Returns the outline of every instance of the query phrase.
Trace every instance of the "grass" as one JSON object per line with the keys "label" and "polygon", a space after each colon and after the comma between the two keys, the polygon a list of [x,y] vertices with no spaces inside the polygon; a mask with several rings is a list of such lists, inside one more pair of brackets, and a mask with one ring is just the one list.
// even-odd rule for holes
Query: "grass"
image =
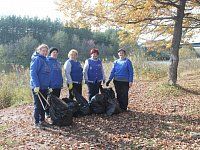
{"label": "grass", "polygon": [[[22,104],[31,103],[32,99],[31,93],[29,85],[29,70],[21,69],[14,68],[15,72],[5,73],[1,73],[0,87],[0,109],[7,107],[13,106],[17,106]],[[148,62],[143,58],[139,58],[131,57],[130,60],[132,61],[134,68],[134,73],[135,77],[133,78],[136,80],[154,81],[163,80],[167,81],[167,78],[169,63],[165,62],[164,63],[160,61],[156,62]],[[179,63],[178,74],[178,81],[184,76],[188,76],[188,82],[184,82],[184,87],[189,87],[187,88],[196,90],[197,84],[194,82],[190,82],[193,78],[193,74],[200,73],[196,71],[200,68],[200,59],[189,59],[185,60],[181,60]],[[152,87],[148,94],[153,96],[155,92],[160,94],[160,96],[170,96],[168,95],[179,96],[185,93],[186,90],[180,87],[171,86],[163,82],[163,83],[156,86],[152,86]],[[114,62],[104,62],[103,64],[105,72],[106,78],[107,80],[108,78]],[[85,96],[87,94],[85,85],[83,91]],[[65,78],[64,73],[62,78]],[[63,86],[66,86],[65,81]]]}
{"label": "grass", "polygon": [[166,83],[161,84],[157,85],[156,89],[155,89],[157,93],[158,93],[162,96],[168,97],[172,95],[173,96],[177,97],[183,95],[184,93],[184,91],[178,86],[173,86]]}
{"label": "grass", "polygon": [[167,77],[161,79],[163,80],[157,80],[161,82],[158,82],[158,84],[154,84],[154,87],[152,84],[152,87],[148,94],[151,95],[153,95],[153,93],[159,93],[160,96],[164,96],[167,97],[172,96],[176,97],[181,96],[185,94],[190,94],[190,93],[198,95],[199,93],[200,95],[200,69],[196,70],[190,71],[187,71],[180,73],[178,81],[178,85],[176,86],[174,86],[167,84]]}
{"label": "grass", "polygon": [[23,70],[22,72],[18,73],[13,72],[7,73],[1,73],[0,88],[0,109],[11,106],[14,106],[26,103],[29,103],[31,100],[31,92],[29,86],[29,77],[28,70]]}

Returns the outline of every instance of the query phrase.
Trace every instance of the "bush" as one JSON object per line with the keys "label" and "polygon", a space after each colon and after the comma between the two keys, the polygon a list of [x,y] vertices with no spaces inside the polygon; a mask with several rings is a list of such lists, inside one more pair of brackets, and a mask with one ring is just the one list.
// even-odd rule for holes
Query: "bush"
{"label": "bush", "polygon": [[0,109],[1,109],[11,106],[11,101],[13,96],[11,91],[5,83],[5,86],[1,86],[0,89]]}
{"label": "bush", "polygon": [[1,73],[0,88],[0,109],[1,109],[14,105],[14,106],[17,105],[21,104],[28,103],[31,101],[31,91],[29,87],[29,83],[28,71],[24,71],[19,73],[20,72],[14,73],[14,72],[6,74],[5,73]]}

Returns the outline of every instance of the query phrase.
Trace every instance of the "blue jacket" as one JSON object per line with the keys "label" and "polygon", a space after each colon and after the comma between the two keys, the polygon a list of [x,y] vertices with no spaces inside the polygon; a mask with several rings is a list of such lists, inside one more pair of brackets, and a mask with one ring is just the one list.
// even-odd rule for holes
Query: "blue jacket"
{"label": "blue jacket", "polygon": [[47,57],[47,60],[50,67],[50,88],[54,88],[53,89],[57,88],[61,88],[63,85],[62,69],[61,63],[56,59],[51,57]]}
{"label": "blue jacket", "polygon": [[31,59],[30,70],[30,85],[33,90],[35,87],[39,87],[41,89],[48,89],[48,88],[50,84],[50,69],[48,64],[47,61],[46,57],[36,52],[34,53],[33,54],[31,58],[32,60]]}
{"label": "blue jacket", "polygon": [[114,63],[109,79],[110,80],[112,80],[114,77],[114,80],[121,81],[129,82],[133,82],[133,77],[134,75],[132,63],[128,58],[126,58],[122,60],[120,59],[115,60]]}
{"label": "blue jacket", "polygon": [[88,82],[92,82],[105,80],[104,79],[103,74],[103,70],[102,61],[100,59],[96,60],[90,59],[89,57],[88,62],[89,66],[87,74],[88,78]]}
{"label": "blue jacket", "polygon": [[83,69],[80,63],[80,62],[72,60],[70,60],[71,66],[71,73],[70,73],[72,80],[73,81],[81,83],[83,79]]}

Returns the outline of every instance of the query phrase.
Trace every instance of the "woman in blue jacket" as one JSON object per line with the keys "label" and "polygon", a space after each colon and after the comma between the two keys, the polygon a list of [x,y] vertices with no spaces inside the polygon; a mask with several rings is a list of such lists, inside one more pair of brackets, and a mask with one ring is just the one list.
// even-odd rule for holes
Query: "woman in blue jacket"
{"label": "woman in blue jacket", "polygon": [[69,59],[65,62],[64,66],[65,76],[66,74],[66,79],[69,91],[69,98],[72,99],[74,98],[73,90],[71,89],[75,89],[81,96],[82,94],[82,86],[83,74],[82,70],[83,71],[82,67],[79,61],[77,60],[78,56],[78,51],[74,49],[73,49],[68,53],[68,57]]}
{"label": "woman in blue jacket", "polygon": [[132,85],[133,81],[133,75],[134,75],[132,63],[127,57],[126,59],[126,51],[123,49],[119,49],[118,52],[119,59],[115,60],[114,63],[113,67],[111,71],[109,79],[106,83],[106,86],[109,86],[109,84],[113,78],[113,81],[117,95],[117,98],[119,102],[120,108],[125,111],[127,110],[128,102],[128,93],[129,89]]}
{"label": "woman in blue jacket", "polygon": [[[32,90],[34,101],[34,112],[35,126],[38,127],[46,126],[47,124],[45,121],[45,111],[38,97],[39,91],[46,99],[50,82],[50,70],[49,66],[47,62],[46,55],[48,52],[48,47],[46,44],[42,44],[40,45],[39,45],[35,52],[33,54],[31,59],[30,68],[30,85]],[[46,105],[46,101],[41,97],[42,102],[45,107]]]}
{"label": "woman in blue jacket", "polygon": [[50,67],[50,87],[52,90],[52,94],[58,97],[59,99],[60,95],[61,89],[63,86],[62,68],[61,64],[57,59],[58,53],[58,49],[54,47],[53,47],[49,49],[49,55],[51,56],[47,57],[47,60]]}
{"label": "woman in blue jacket", "polygon": [[92,97],[99,93],[99,89],[101,84],[101,82],[105,83],[105,76],[103,67],[102,62],[98,57],[99,53],[98,49],[93,48],[93,49],[90,50],[90,53],[91,57],[85,61],[83,72],[84,76],[85,82],[86,83],[88,87],[89,101],[90,101]]}

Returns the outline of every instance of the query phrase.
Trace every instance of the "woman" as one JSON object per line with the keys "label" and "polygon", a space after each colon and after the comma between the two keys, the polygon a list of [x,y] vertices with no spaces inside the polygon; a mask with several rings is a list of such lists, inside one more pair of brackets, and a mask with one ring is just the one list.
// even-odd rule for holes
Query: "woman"
{"label": "woman", "polygon": [[91,57],[85,61],[85,63],[83,71],[85,82],[87,84],[88,88],[89,102],[93,96],[99,93],[99,89],[101,84],[101,82],[105,83],[105,78],[104,71],[102,63],[102,61],[98,58],[99,54],[99,50],[94,48],[90,50],[90,53]]}
{"label": "woman", "polygon": [[[46,99],[50,82],[50,69],[47,62],[46,55],[48,52],[48,47],[46,44],[42,44],[37,47],[36,51],[32,56],[32,58],[30,66],[30,83],[33,95],[34,101],[34,112],[35,126],[36,128],[46,126],[47,124],[45,121],[45,111],[43,107],[44,106],[46,106],[46,102],[40,94],[42,94]],[[41,101],[40,102],[39,96],[41,97]]]}
{"label": "woman", "polygon": [[83,75],[82,71],[83,71],[82,67],[79,61],[77,60],[78,56],[78,51],[74,49],[73,49],[68,53],[68,57],[69,59],[65,62],[64,67],[64,69],[66,77],[67,85],[68,83],[69,94],[69,98],[72,99],[74,98],[73,90],[72,89],[76,90],[81,96],[82,94],[82,85]]}
{"label": "woman", "polygon": [[54,47],[53,47],[49,49],[49,55],[51,56],[47,57],[47,60],[50,67],[51,72],[50,73],[50,87],[52,90],[52,94],[58,97],[59,99],[61,90],[62,86],[63,88],[63,84],[62,71],[61,64],[57,59],[58,53],[58,49]]}
{"label": "woman", "polygon": [[134,76],[132,62],[127,58],[126,57],[126,51],[123,49],[119,49],[118,52],[119,60],[118,58],[115,62],[114,60],[114,64],[110,74],[109,80],[107,81],[106,86],[108,86],[112,79],[114,79],[113,81],[117,95],[117,98],[119,102],[120,108],[125,111],[127,110],[128,102],[128,93],[129,89],[132,85],[133,81],[133,74]]}

